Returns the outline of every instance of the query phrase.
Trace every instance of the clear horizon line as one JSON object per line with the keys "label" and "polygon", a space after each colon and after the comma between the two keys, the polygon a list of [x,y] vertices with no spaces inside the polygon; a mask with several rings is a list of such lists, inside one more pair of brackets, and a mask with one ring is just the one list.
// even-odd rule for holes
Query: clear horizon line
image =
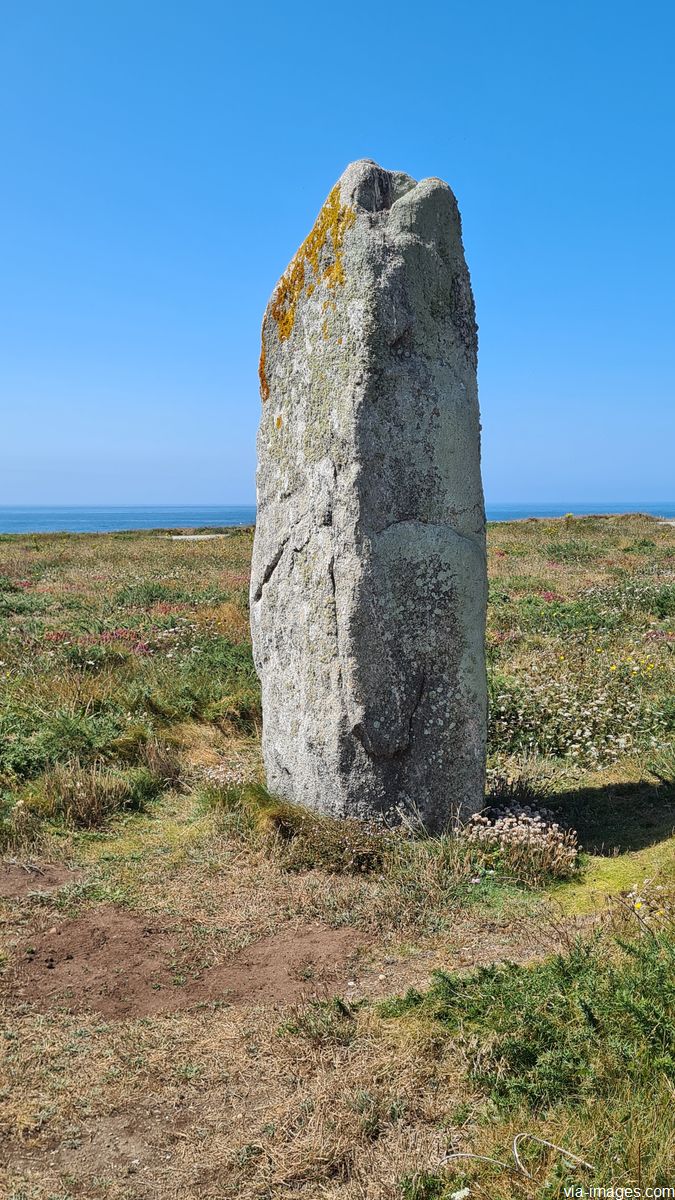
{"label": "clear horizon line", "polygon": [[[195,509],[252,508],[256,507],[256,501],[218,502],[155,502],[151,503],[115,502],[92,502],[82,501],[75,503],[53,503],[49,502],[25,504],[17,503],[0,503],[0,509],[33,510],[47,509],[56,510],[79,509],[125,509],[134,510],[145,509],[149,510],[166,509]],[[642,497],[638,499],[613,499],[609,498],[581,499],[567,499],[485,499],[485,506],[528,506],[539,507],[543,506],[586,505],[626,505],[647,504],[651,505],[674,504],[675,499],[657,499]]]}
{"label": "clear horizon line", "polygon": [[[255,500],[190,500],[186,503],[181,500],[156,500],[152,503],[147,500],[137,503],[126,500],[108,500],[104,503],[99,500],[80,500],[76,503],[54,503],[47,500],[41,504],[0,503],[0,509],[246,509],[255,508],[256,504]],[[567,497],[554,499],[485,499],[485,504],[510,504],[514,505],[527,504],[675,504],[675,498],[642,496],[636,499],[586,498],[576,499]]]}

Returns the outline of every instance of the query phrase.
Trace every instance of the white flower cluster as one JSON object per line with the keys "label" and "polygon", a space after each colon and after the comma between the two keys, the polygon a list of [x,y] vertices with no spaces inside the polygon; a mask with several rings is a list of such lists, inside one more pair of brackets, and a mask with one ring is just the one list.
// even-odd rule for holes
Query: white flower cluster
{"label": "white flower cluster", "polygon": [[507,804],[493,803],[478,816],[493,822],[501,818],[510,818],[514,817],[533,818],[551,824],[555,829],[559,826],[554,824],[556,815],[550,810],[540,806],[535,807],[528,804],[511,803]]}
{"label": "white flower cluster", "polygon": [[209,782],[219,787],[234,787],[255,781],[259,770],[259,766],[254,756],[233,755],[226,761],[203,769],[203,777]]}
{"label": "white flower cluster", "polygon": [[481,813],[474,815],[465,827],[465,838],[476,851],[483,865],[497,866],[503,873],[512,875],[524,882],[535,883],[545,876],[561,878],[569,876],[577,865],[578,846],[576,832],[561,827],[547,810],[536,810],[528,806],[517,806],[508,810],[497,810],[494,816]]}
{"label": "white flower cluster", "polygon": [[594,765],[610,761],[637,746],[658,747],[662,721],[661,714],[647,707],[631,682],[620,676],[604,687],[594,688],[584,680],[565,677],[546,679],[532,671],[525,681],[527,688],[522,685],[496,696],[491,713],[491,747],[493,751],[509,753],[537,753],[572,758],[583,764]]}

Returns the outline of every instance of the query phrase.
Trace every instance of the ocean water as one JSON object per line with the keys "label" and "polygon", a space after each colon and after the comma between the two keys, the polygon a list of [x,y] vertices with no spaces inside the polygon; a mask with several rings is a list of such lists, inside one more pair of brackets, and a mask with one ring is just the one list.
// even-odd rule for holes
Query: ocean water
{"label": "ocean water", "polygon": [[177,506],[58,506],[0,507],[0,533],[55,532],[106,532],[151,529],[172,529],[213,528],[253,524],[255,520],[255,506]]}
{"label": "ocean water", "polygon": [[[149,529],[181,529],[214,528],[253,524],[255,520],[255,506],[189,506],[83,506],[79,507],[53,506],[0,506],[0,533],[65,532],[106,532]],[[643,512],[659,517],[675,519],[675,502],[612,502],[596,501],[583,504],[541,504],[524,502],[495,504],[488,503],[486,507],[488,520],[501,521],[525,519],[529,517],[548,518],[564,516],[568,511],[575,514]]]}

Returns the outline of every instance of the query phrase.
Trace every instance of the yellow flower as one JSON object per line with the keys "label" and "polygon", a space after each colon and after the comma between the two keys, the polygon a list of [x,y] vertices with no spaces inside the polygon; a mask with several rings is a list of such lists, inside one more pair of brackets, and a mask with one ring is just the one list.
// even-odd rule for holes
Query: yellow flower
{"label": "yellow flower", "polygon": [[615,671],[617,668],[616,664],[612,664],[609,669],[611,670],[609,671]]}
{"label": "yellow flower", "polygon": [[643,906],[643,902],[639,900],[637,900],[634,905],[635,909],[639,909]]}

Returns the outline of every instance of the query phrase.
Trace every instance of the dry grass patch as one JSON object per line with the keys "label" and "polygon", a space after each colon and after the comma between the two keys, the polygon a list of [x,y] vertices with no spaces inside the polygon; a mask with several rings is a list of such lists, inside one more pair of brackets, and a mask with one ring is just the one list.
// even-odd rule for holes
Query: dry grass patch
{"label": "dry grass patch", "polygon": [[366,1195],[376,1179],[378,1196],[400,1197],[400,1176],[438,1162],[447,1143],[446,1115],[464,1086],[451,1058],[444,1058],[432,1032],[390,1030],[371,1012],[356,1013],[351,1039],[316,1042],[290,1030],[259,1011],[184,1014],[125,1025],[96,1023],[89,1018],[55,1018],[37,1025],[27,1014],[21,1021],[22,1038],[11,1046],[7,1080],[28,1074],[32,1086],[10,1093],[4,1112],[4,1134],[10,1134],[9,1169],[14,1188],[27,1187],[33,1177],[40,1200],[68,1184],[96,1200],[100,1197],[240,1197],[328,1196],[348,1200]]}

